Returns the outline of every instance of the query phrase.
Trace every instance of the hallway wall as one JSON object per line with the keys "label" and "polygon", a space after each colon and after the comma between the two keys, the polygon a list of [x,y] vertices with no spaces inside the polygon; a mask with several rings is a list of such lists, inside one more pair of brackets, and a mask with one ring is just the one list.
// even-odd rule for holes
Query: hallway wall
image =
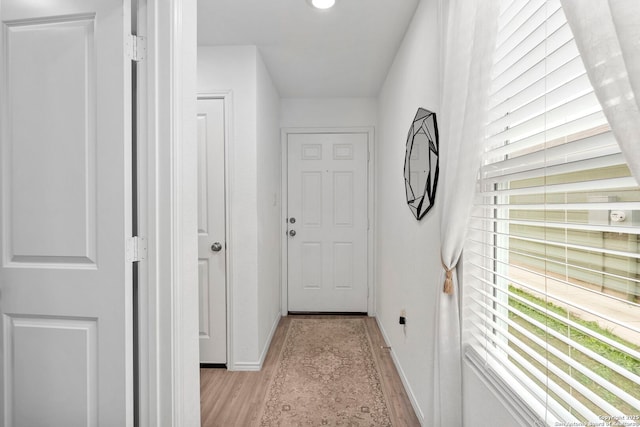
{"label": "hallway wall", "polygon": [[[432,376],[434,328],[435,294],[439,289],[437,281],[440,267],[438,199],[435,207],[420,221],[416,220],[406,203],[403,170],[407,134],[418,107],[437,111],[439,105],[438,62],[439,57],[438,40],[437,3],[433,1],[421,1],[379,95],[379,136],[377,150],[377,250],[376,254],[377,308],[378,322],[392,350],[392,354],[412,400],[419,419],[423,421],[426,414],[431,412],[433,397]],[[406,327],[399,325],[400,310],[406,310]]]}
{"label": "hallway wall", "polygon": [[[376,316],[417,414],[424,426],[425,415],[433,410],[433,384],[432,380],[435,298],[441,287],[437,282],[440,265],[439,246],[439,203],[420,221],[416,221],[406,204],[404,189],[403,168],[407,132],[418,107],[439,111],[439,76],[438,1],[422,0],[387,76],[378,98],[289,98],[280,100],[255,46],[198,47],[198,88],[200,92],[231,91],[233,100],[232,145],[229,153],[233,193],[228,196],[232,214],[233,289],[232,302],[235,369],[258,369],[279,315],[280,251],[280,127],[285,128],[308,127],[375,127],[376,153],[375,273]],[[481,378],[464,361],[463,412],[466,426],[518,425],[510,413]],[[406,310],[407,323],[405,328],[397,323],[401,310]]]}
{"label": "hallway wall", "polygon": [[258,274],[257,278],[258,294],[258,328],[259,336],[260,360],[264,360],[271,336],[280,318],[281,264],[281,166],[281,150],[279,121],[280,105],[280,98],[259,52],[256,59],[257,95],[257,134],[256,138],[257,158],[257,209],[258,231]]}
{"label": "hallway wall", "polygon": [[274,331],[279,317],[279,203],[280,184],[279,123],[279,96],[255,46],[221,46],[211,47],[199,46],[198,51],[198,93],[211,93],[230,92],[232,101],[231,123],[228,159],[228,176],[231,193],[226,195],[232,217],[227,219],[230,225],[231,233],[228,244],[231,263],[229,278],[231,285],[231,326],[233,362],[229,367],[236,370],[259,370],[270,341],[269,332]]}
{"label": "hallway wall", "polygon": [[311,127],[375,127],[377,123],[377,99],[373,98],[282,98],[281,103],[281,124],[282,128]]}
{"label": "hallway wall", "polygon": [[[437,194],[434,208],[420,221],[416,221],[406,204],[403,173],[406,137],[418,106],[438,112],[440,106],[439,61],[440,57],[438,8],[438,1],[422,0],[380,92],[378,112],[379,127],[377,153],[377,261],[377,313],[379,325],[392,349],[392,354],[421,423],[427,426],[434,402],[433,378],[436,296],[443,286],[438,280],[441,267],[440,258],[440,199]],[[463,366],[463,417],[465,426],[474,427],[519,425],[506,407],[464,360]],[[404,328],[397,323],[402,308],[406,310],[407,324]],[[445,189],[440,186],[438,195]],[[440,145],[448,142],[441,140]]]}

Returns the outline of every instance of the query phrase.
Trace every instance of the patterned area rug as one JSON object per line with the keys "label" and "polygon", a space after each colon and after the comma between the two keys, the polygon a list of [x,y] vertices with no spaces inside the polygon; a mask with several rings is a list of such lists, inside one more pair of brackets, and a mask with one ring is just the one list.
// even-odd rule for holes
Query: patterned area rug
{"label": "patterned area rug", "polygon": [[277,369],[268,392],[260,426],[392,426],[385,397],[382,391],[379,372],[374,359],[364,320],[360,318],[334,319],[317,318],[313,319],[292,319],[285,340]]}

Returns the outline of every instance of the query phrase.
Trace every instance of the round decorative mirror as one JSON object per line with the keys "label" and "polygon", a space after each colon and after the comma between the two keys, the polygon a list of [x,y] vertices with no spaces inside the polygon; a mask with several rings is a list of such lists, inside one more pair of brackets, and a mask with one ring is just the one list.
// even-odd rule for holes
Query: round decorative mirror
{"label": "round decorative mirror", "polygon": [[404,169],[404,176],[407,202],[416,219],[420,220],[434,205],[439,173],[439,139],[435,112],[430,111],[419,107],[410,128],[407,139]]}

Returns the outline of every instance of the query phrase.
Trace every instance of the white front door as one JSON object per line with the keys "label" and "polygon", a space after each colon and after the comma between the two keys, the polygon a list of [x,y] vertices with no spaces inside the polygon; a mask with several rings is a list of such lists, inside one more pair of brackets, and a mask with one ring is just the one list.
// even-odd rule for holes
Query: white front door
{"label": "white front door", "polygon": [[368,148],[368,133],[311,133],[307,134],[289,134],[287,139],[288,151],[288,249],[288,311],[293,312],[367,312],[368,302],[367,266],[368,191],[367,178]]}
{"label": "white front door", "polygon": [[130,4],[128,0],[68,0],[48,1],[0,0],[0,91],[1,207],[0,302],[2,361],[0,365],[2,426],[10,427],[127,426],[133,424],[132,263],[127,261],[125,246],[131,234],[131,62],[125,49],[130,29]]}
{"label": "white front door", "polygon": [[224,100],[200,98],[198,102],[197,124],[198,128],[198,195],[199,297],[200,363],[205,364],[227,364],[226,335],[226,272],[225,181],[225,155]]}

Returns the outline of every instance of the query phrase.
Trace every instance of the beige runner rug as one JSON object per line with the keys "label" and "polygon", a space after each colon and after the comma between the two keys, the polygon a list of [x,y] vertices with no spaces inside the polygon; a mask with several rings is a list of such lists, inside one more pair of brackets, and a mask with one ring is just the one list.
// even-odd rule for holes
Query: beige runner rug
{"label": "beige runner rug", "polygon": [[329,319],[325,318],[297,319],[293,318],[290,323],[275,374],[267,394],[260,426],[392,426],[380,379],[380,374],[374,358],[364,319],[356,318]]}

